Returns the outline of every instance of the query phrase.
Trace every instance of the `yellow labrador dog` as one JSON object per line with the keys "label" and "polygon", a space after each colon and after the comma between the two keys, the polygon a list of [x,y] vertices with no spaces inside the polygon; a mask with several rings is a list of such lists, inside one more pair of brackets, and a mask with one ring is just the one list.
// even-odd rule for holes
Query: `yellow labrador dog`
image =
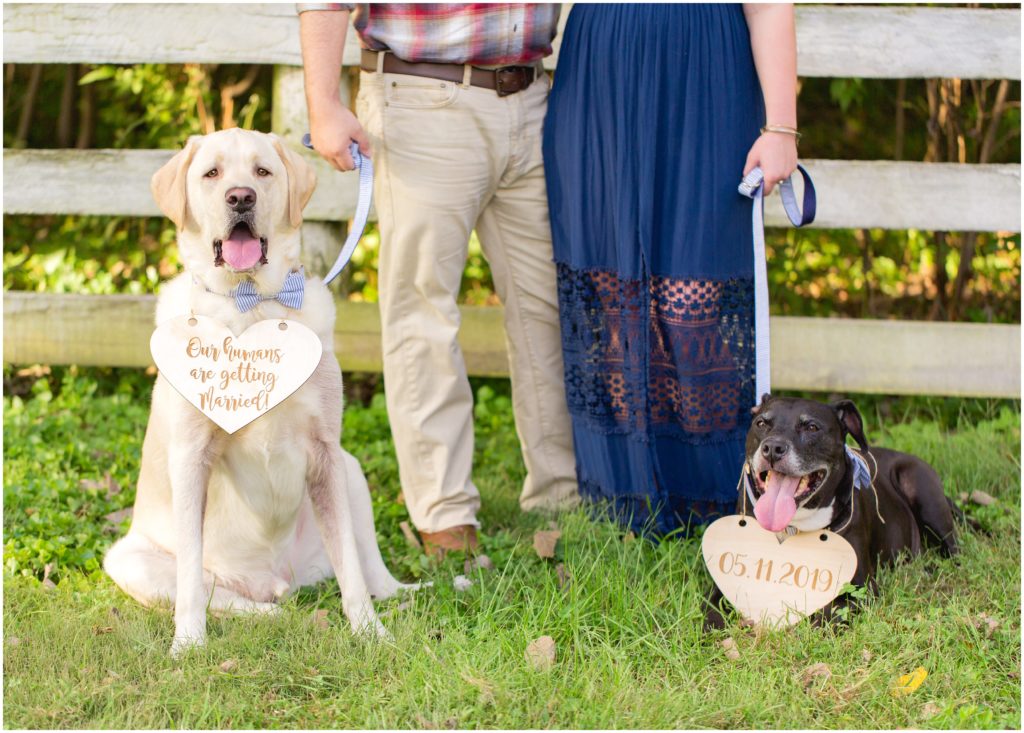
{"label": "yellow labrador dog", "polygon": [[268,298],[243,314],[228,293],[244,280],[251,280],[261,295],[278,294],[288,274],[299,270],[301,213],[317,182],[310,166],[273,135],[233,129],[193,138],[152,179],[152,192],[162,211],[178,226],[178,244],[186,272],[160,289],[156,323],[192,312],[217,319],[237,335],[259,320],[285,318],[306,324],[323,342],[322,358],[310,379],[283,403],[230,436],[209,420],[159,375],[155,384],[131,529],[106,555],[103,568],[124,591],[145,605],[173,603],[175,626],[172,655],[205,641],[207,608],[221,612],[268,612],[276,609],[275,601],[301,586],[317,583],[333,574],[339,581],[344,611],[355,631],[386,635],[370,599],[389,597],[404,587],[388,572],[377,545],[368,486],[357,460],[341,448],[342,377],[333,349],[334,303],[321,279],[305,280],[304,300],[298,310]]}

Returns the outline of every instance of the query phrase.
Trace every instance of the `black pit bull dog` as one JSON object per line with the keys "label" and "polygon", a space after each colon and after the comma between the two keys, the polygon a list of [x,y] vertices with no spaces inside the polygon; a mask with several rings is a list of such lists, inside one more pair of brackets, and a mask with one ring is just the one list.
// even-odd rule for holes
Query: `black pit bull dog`
{"label": "black pit bull dog", "polygon": [[[881,448],[868,448],[860,413],[849,399],[828,405],[805,399],[775,397],[766,394],[755,412],[746,440],[746,463],[737,503],[737,515],[751,509],[761,527],[776,534],[828,529],[844,537],[854,549],[858,562],[851,584],[876,589],[874,578],[877,564],[893,562],[899,555],[917,556],[924,545],[938,545],[945,556],[955,556],[959,550],[955,536],[953,504],[944,494],[939,476],[931,466],[915,456]],[[715,586],[708,599],[704,629],[722,628],[725,624],[721,613],[722,593]],[[830,620],[836,610],[849,602],[847,596],[841,596],[811,617],[814,625]],[[846,435],[852,436],[861,450],[854,452],[846,447]]]}

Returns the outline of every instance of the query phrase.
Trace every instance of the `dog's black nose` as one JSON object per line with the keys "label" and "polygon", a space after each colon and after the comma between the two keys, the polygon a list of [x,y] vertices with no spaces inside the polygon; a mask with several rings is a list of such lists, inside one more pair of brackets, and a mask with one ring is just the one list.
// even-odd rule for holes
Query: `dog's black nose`
{"label": "dog's black nose", "polygon": [[788,451],[790,446],[787,441],[780,440],[766,439],[761,443],[760,450],[763,457],[772,463],[782,458]]}
{"label": "dog's black nose", "polygon": [[255,205],[256,199],[256,193],[253,188],[243,187],[236,187],[228,190],[225,195],[225,200],[231,209],[237,212],[242,212],[247,211]]}

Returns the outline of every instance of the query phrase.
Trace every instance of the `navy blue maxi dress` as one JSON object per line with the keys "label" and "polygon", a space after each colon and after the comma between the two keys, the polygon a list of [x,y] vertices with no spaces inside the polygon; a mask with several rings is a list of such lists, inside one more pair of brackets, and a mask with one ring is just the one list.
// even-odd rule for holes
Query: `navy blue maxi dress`
{"label": "navy blue maxi dress", "polygon": [[755,397],[751,200],[737,193],[747,154],[764,122],[764,107],[742,7],[737,4],[575,5],[568,19],[545,124],[543,144],[559,293],[567,397],[572,418],[580,494],[601,502],[632,527],[661,535],[732,512],[743,456],[743,443]]}

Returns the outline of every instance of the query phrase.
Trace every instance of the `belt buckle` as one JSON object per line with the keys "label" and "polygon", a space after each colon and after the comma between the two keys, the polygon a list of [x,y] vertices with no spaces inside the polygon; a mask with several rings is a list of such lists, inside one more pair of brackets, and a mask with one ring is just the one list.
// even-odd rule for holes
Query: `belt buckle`
{"label": "belt buckle", "polygon": [[498,96],[503,97],[516,93],[527,87],[532,80],[527,79],[526,69],[521,66],[509,66],[495,69],[495,88]]}

